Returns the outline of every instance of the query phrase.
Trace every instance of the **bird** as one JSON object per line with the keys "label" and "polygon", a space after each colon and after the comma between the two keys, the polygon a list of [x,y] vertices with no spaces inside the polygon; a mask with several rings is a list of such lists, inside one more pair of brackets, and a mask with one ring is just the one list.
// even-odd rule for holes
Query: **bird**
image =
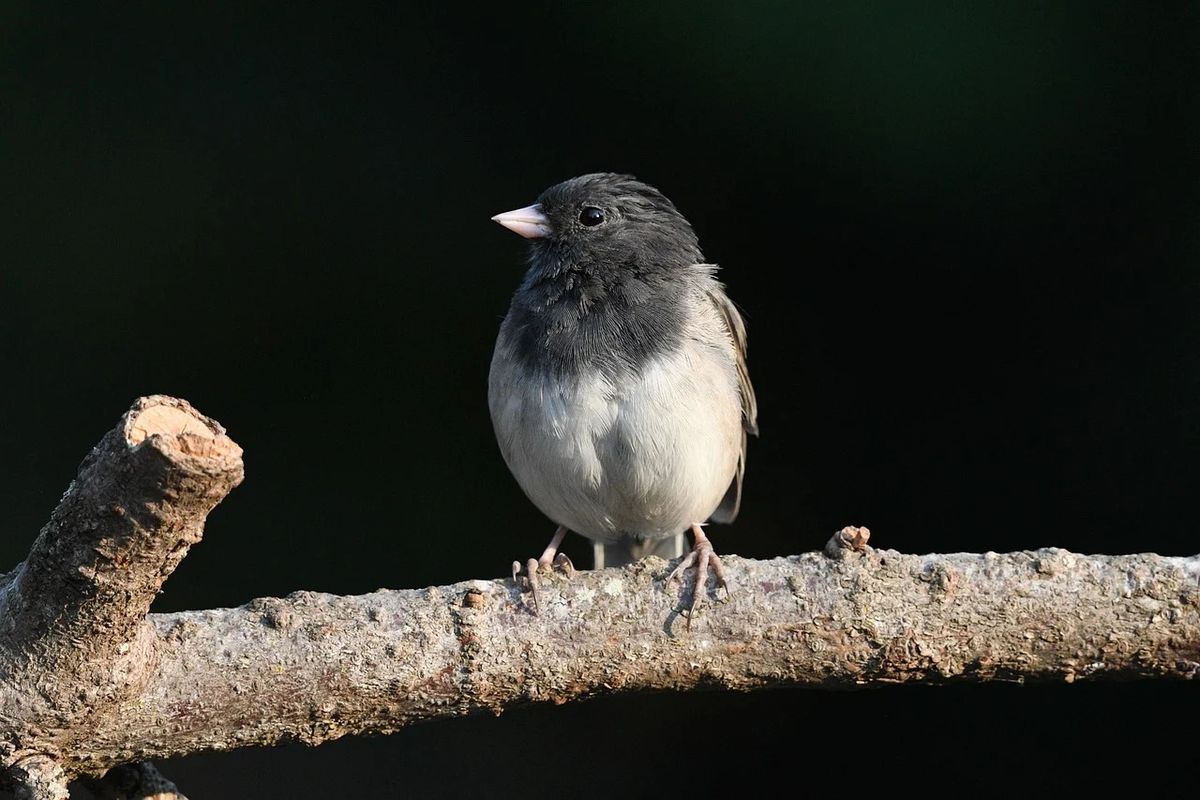
{"label": "bird", "polygon": [[514,582],[521,571],[538,614],[538,570],[574,570],[569,558],[557,551],[569,531],[593,541],[594,567],[619,566],[652,554],[672,559],[683,555],[685,532],[693,534],[692,550],[667,577],[669,587],[694,566],[695,580],[686,614],[689,629],[708,583],[709,567],[729,598],[724,568],[703,528],[709,522],[732,523],[740,508],[748,435],[758,435],[757,404],[747,367],[747,336],[743,317],[716,277],[717,265],[706,262],[691,224],[662,192],[628,174],[605,172],[574,177],[545,189],[532,205],[495,215],[492,220],[530,241],[528,267],[499,329],[488,377],[488,406],[502,457],[528,499],[558,527],[540,558],[513,562]]}

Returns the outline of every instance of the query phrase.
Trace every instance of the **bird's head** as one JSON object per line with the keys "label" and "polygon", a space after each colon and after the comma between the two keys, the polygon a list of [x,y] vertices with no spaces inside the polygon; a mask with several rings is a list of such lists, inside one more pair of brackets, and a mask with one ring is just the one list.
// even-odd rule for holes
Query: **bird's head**
{"label": "bird's head", "polygon": [[594,173],[570,179],[546,189],[533,205],[496,215],[493,220],[512,231],[531,240],[531,261],[534,268],[550,278],[571,271],[599,273],[632,269],[639,272],[672,270],[703,262],[697,238],[689,223],[660,191],[630,176],[613,173]]}

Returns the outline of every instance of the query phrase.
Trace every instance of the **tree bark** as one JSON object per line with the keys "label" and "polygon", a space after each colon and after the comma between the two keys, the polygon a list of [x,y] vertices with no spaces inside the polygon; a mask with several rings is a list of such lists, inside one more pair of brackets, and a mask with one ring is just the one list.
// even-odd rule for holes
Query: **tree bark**
{"label": "tree bark", "polygon": [[240,451],[219,426],[176,399],[141,399],[87,460],[24,564],[0,586],[0,762],[14,780],[30,784],[29,768],[47,780],[104,773],[117,765],[195,752],[294,741],[315,745],[352,733],[387,733],[414,721],[630,691],[794,687],[852,688],[908,682],[1061,681],[1150,678],[1193,679],[1200,671],[1200,557],[1084,556],[1057,549],[1001,554],[908,555],[867,547],[867,529],[845,528],[820,552],[762,561],[723,556],[733,594],[719,603],[712,589],[689,631],[682,613],[689,589],[664,585],[669,563],[653,557],[621,569],[546,576],[541,583],[541,615],[512,580],[468,581],[448,586],[343,597],[311,592],[255,600],[240,608],[146,615],[152,595],[200,536],[205,514],[241,480]]}
{"label": "tree bark", "polygon": [[70,751],[78,737],[85,738],[121,704],[135,702],[158,667],[162,645],[147,613],[162,584],[201,537],[206,514],[243,479],[241,451],[218,423],[200,414],[183,400],[157,396],[139,399],[87,457],[22,564],[0,579],[0,761],[15,784],[30,797],[66,797],[60,777],[78,774]]}

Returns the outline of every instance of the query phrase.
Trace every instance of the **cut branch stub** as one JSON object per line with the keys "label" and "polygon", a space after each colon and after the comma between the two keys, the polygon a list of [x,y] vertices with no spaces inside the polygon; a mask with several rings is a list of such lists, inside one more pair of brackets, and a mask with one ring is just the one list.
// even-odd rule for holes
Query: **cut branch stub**
{"label": "cut branch stub", "polygon": [[160,395],[139,399],[87,457],[24,561],[0,588],[0,686],[0,729],[17,718],[42,729],[77,723],[80,715],[97,713],[106,700],[119,700],[134,694],[155,666],[156,635],[146,616],[162,584],[202,535],[206,515],[243,479],[241,448],[226,436],[222,427],[181,400]]}

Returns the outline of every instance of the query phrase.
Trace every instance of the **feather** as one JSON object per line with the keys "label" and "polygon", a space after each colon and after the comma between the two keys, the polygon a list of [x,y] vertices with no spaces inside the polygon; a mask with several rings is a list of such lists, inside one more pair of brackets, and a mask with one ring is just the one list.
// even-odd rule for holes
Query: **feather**
{"label": "feather", "polygon": [[740,508],[741,493],[746,464],[747,434],[758,436],[756,398],[747,367],[747,335],[743,318],[733,302],[728,298],[721,285],[717,284],[707,295],[720,312],[734,346],[742,414],[743,431],[736,473],[726,494],[712,516],[713,522],[730,523],[735,519]]}

